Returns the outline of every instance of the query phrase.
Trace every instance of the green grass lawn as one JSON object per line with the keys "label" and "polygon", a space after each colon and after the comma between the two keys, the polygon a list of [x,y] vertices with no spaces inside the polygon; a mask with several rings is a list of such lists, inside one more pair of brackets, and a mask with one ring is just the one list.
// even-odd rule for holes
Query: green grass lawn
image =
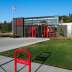
{"label": "green grass lawn", "polygon": [[[55,66],[68,69],[72,69],[72,40],[51,40],[43,42],[42,42],[35,44],[25,47],[23,48],[30,48],[30,49],[32,56],[32,61],[34,62],[38,62],[33,59],[38,55],[43,52],[50,52],[51,53],[50,57],[46,60],[44,64],[51,65],[51,66]],[[9,56],[13,57],[13,54],[14,50],[12,50],[11,49],[10,54]],[[4,53],[0,53],[1,54],[7,56],[8,56],[7,52],[2,52]],[[20,55],[20,57],[21,57],[21,56]],[[23,57],[23,56],[22,55],[22,57]]]}

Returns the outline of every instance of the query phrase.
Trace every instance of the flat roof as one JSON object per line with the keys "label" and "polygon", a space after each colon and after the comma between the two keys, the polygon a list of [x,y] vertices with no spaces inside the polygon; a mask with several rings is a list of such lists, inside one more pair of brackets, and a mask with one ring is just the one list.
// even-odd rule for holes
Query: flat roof
{"label": "flat roof", "polygon": [[29,19],[33,19],[44,18],[54,18],[59,16],[39,16],[37,17],[18,17],[15,19],[20,18]]}

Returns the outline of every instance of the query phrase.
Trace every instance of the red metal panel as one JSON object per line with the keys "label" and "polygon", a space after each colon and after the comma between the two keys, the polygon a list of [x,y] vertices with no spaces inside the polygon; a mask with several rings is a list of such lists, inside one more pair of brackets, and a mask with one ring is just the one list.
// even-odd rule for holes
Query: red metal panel
{"label": "red metal panel", "polygon": [[43,37],[48,37],[48,34],[49,30],[48,26],[44,26],[43,29]]}
{"label": "red metal panel", "polygon": [[20,19],[16,19],[16,25],[18,26],[23,25],[23,18],[18,18]]}
{"label": "red metal panel", "polygon": [[28,30],[28,36],[32,37],[36,37],[36,31],[37,33],[36,28],[35,26],[30,26]]}
{"label": "red metal panel", "polygon": [[32,26],[32,37],[36,37],[36,27],[34,26]]}

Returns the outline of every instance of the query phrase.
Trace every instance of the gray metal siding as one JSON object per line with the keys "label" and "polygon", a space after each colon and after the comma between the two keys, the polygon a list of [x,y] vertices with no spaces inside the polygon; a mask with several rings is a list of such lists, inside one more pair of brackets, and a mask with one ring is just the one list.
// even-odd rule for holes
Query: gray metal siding
{"label": "gray metal siding", "polygon": [[13,23],[13,27],[12,30],[13,28],[13,33],[16,33],[16,19],[13,19],[12,25]]}
{"label": "gray metal siding", "polygon": [[17,36],[23,37],[23,26],[18,26],[16,27],[17,31],[16,32]]}
{"label": "gray metal siding", "polygon": [[58,27],[58,31],[59,35],[62,35],[63,33],[63,36],[67,36],[67,25],[59,25]]}

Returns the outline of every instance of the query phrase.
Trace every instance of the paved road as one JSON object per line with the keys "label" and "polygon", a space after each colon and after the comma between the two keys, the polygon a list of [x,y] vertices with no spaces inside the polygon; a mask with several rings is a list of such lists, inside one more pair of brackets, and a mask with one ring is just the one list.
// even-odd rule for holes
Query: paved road
{"label": "paved road", "polygon": [[[34,63],[33,61],[31,65],[32,67],[31,67],[31,72],[72,72],[72,70],[62,69],[62,68],[58,68],[58,67],[52,67],[52,66],[48,66],[48,65],[42,65],[38,63]],[[6,64],[1,66],[2,68],[0,68],[0,72],[4,72],[4,70],[6,70],[5,72],[14,72],[14,61],[12,61]],[[22,65],[22,64],[17,64],[17,71],[19,71],[19,72],[29,72],[27,71],[27,66],[26,65]],[[0,56],[0,65],[8,61],[13,60],[12,58],[9,58],[9,57]],[[39,67],[41,65],[41,67]],[[2,69],[2,68],[4,68]],[[5,69],[3,70],[3,69]],[[20,71],[19,70],[20,70]]]}
{"label": "paved road", "polygon": [[50,39],[46,38],[0,38],[0,52],[1,52],[12,49],[18,48],[24,46],[25,46],[39,42],[45,41]]}

